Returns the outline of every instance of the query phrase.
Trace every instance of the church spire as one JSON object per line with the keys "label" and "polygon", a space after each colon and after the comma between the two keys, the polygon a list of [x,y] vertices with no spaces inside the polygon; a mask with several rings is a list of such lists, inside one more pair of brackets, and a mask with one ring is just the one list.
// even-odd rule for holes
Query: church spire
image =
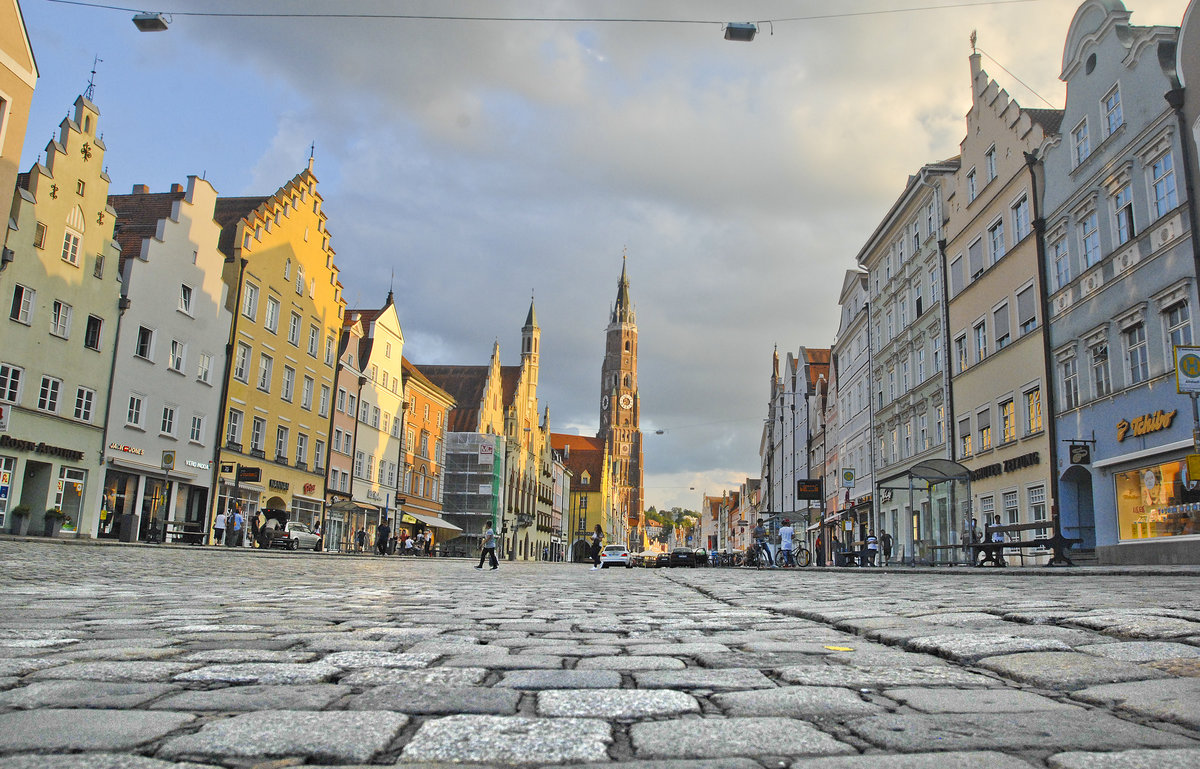
{"label": "church spire", "polygon": [[618,285],[616,302],[612,313],[611,322],[616,323],[636,323],[635,314],[629,294],[629,281],[626,268],[627,257],[623,253],[622,270]]}

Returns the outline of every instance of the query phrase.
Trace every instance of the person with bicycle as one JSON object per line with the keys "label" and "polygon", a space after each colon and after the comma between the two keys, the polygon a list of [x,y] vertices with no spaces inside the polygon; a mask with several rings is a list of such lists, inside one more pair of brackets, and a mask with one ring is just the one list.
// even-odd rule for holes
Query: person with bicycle
{"label": "person with bicycle", "polygon": [[756,563],[760,563],[763,556],[771,568],[776,568],[768,543],[768,536],[763,519],[759,518],[753,531],[753,535],[758,553],[762,553],[761,557],[756,555]]}
{"label": "person with bicycle", "polygon": [[796,565],[793,555],[793,546],[794,530],[789,519],[784,518],[779,532],[780,542],[779,565],[795,567]]}

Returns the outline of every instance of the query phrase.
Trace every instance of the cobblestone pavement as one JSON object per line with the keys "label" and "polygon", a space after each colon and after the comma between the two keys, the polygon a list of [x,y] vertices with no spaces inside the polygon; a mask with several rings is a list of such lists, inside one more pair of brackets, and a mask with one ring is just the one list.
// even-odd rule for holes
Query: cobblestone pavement
{"label": "cobblestone pavement", "polygon": [[470,562],[0,540],[0,766],[144,769],[305,765],[542,766],[589,763],[650,769],[763,768],[1171,769],[1200,767],[1200,570],[873,570],[589,569],[571,564],[502,564],[499,572],[475,571]]}

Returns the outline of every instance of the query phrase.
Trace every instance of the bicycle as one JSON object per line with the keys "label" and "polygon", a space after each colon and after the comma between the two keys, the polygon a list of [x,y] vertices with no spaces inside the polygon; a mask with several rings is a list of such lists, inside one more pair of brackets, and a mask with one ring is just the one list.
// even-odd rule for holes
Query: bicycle
{"label": "bicycle", "polygon": [[769,568],[773,568],[774,564],[769,546],[760,546],[756,543],[752,543],[747,550],[746,565],[753,564],[756,569]]}
{"label": "bicycle", "polygon": [[802,544],[797,544],[792,551],[792,558],[795,565],[802,568],[811,565],[812,561],[812,553]]}

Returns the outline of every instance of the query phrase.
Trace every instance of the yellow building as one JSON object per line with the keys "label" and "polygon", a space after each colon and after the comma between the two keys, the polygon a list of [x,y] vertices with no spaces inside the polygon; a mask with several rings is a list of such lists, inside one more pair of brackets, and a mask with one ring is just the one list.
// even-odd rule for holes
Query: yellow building
{"label": "yellow building", "polygon": [[454,398],[430,381],[418,368],[405,359],[403,363],[404,386],[403,393],[407,399],[402,428],[405,438],[402,449],[402,463],[403,487],[400,493],[404,501],[401,526],[412,531],[425,529],[427,536],[432,533],[435,545],[455,537],[463,530],[442,517],[445,461],[445,433],[454,404]]}
{"label": "yellow building", "polygon": [[550,433],[552,448],[562,456],[564,464],[573,476],[568,507],[563,526],[563,537],[566,544],[567,560],[581,562],[587,560],[591,534],[597,524],[601,526],[605,544],[609,544],[614,531],[613,512],[613,487],[610,482],[609,469],[611,465],[609,447],[599,438],[587,436]]}
{"label": "yellow building", "polygon": [[334,387],[337,341],[343,323],[344,303],[311,159],[308,167],[269,197],[218,198],[216,218],[223,228],[219,246],[226,257],[225,277],[234,310],[225,380],[226,394],[219,433],[222,437],[218,466],[218,500],[213,512],[227,511],[236,499],[248,519],[261,509],[287,511],[289,519],[312,525],[321,522],[330,418],[328,401],[313,394]]}
{"label": "yellow building", "polygon": [[0,0],[0,213],[7,216],[11,208],[32,97],[38,75],[38,71],[23,19],[19,3],[15,0]]}

